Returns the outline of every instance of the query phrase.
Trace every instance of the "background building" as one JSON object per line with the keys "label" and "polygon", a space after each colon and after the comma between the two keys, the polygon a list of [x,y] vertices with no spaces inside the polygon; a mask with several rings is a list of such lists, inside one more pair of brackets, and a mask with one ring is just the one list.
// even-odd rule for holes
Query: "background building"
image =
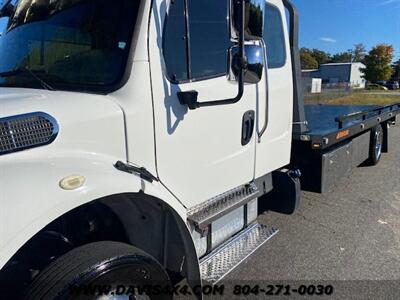
{"label": "background building", "polygon": [[336,88],[334,87],[343,88],[365,88],[366,84],[366,80],[363,78],[364,74],[360,69],[365,68],[365,64],[358,62],[354,62],[352,63],[335,63],[321,64],[320,69],[306,70],[302,70],[302,80],[303,88],[304,92],[310,92],[312,88],[313,84],[313,79],[317,78],[322,79],[322,88]]}
{"label": "background building", "polygon": [[360,69],[365,68],[365,64],[358,62],[354,62],[352,63],[333,63],[325,64],[321,65],[318,72],[323,84],[346,84],[352,88],[365,88],[366,80],[363,78],[364,74]]}

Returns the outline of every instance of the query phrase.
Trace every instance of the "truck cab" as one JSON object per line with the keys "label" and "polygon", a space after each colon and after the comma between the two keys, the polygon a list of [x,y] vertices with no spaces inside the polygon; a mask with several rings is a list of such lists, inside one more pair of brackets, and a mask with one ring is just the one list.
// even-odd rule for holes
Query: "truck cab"
{"label": "truck cab", "polygon": [[[171,284],[186,278],[193,289],[203,282],[217,282],[242,260],[276,233],[276,229],[257,223],[257,215],[263,211],[264,196],[274,190],[278,197],[282,191],[289,211],[293,213],[298,201],[299,192],[298,173],[282,168],[290,164],[293,127],[305,125],[293,118],[299,115],[295,100],[298,90],[297,16],[294,8],[287,0],[153,0],[114,0],[5,0],[1,5],[0,74],[0,201],[3,205],[0,230],[0,274],[2,289],[30,299],[51,299],[72,294],[61,282],[72,283],[59,268],[72,270],[77,285],[105,280],[101,270],[108,270],[110,286],[130,278],[126,274],[146,274],[145,278]],[[243,249],[217,268],[216,264],[239,246]],[[130,272],[120,273],[120,266],[126,267]],[[58,284],[45,286],[51,279]],[[144,272],[137,273],[138,264]]]}

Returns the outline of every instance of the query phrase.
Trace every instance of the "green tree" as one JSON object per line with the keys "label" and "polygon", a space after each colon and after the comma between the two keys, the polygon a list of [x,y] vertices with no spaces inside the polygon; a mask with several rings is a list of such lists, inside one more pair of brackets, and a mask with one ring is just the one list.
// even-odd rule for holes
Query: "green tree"
{"label": "green tree", "polygon": [[325,64],[331,61],[332,58],[330,54],[324,51],[317,49],[312,49],[310,53],[318,63],[319,66],[323,64]]}
{"label": "green tree", "polygon": [[394,62],[392,66],[392,73],[393,75],[392,74],[393,79],[398,81],[399,79],[400,81],[400,59],[397,60],[399,61]]}
{"label": "green tree", "polygon": [[318,61],[313,57],[312,52],[312,51],[306,48],[302,48],[301,50],[300,48],[300,54],[301,66],[303,70],[316,69],[318,69],[319,65],[318,66]]}
{"label": "green tree", "polygon": [[347,52],[342,52],[334,54],[331,61],[333,63],[348,63],[352,62],[352,55],[351,51],[345,51]]}
{"label": "green tree", "polygon": [[354,48],[355,49],[351,50],[352,54],[352,61],[355,62],[363,62],[367,53],[366,51],[366,47],[364,44],[360,43],[355,45],[354,44]]}
{"label": "green tree", "polygon": [[371,49],[371,50],[365,57],[365,62],[366,68],[362,68],[361,71],[363,71],[365,75],[364,78],[369,81],[375,83],[378,81],[382,81],[390,79],[392,74],[392,68],[391,64],[393,59],[394,51],[393,46],[385,44],[380,44]]}

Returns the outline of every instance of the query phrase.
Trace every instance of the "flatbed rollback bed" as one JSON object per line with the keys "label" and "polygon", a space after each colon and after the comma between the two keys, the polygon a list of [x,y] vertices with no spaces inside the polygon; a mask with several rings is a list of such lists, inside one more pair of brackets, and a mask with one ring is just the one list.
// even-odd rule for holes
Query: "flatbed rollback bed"
{"label": "flatbed rollback bed", "polygon": [[[376,165],[381,153],[389,150],[389,128],[400,112],[400,104],[383,107],[325,106],[304,106],[298,37],[299,25],[298,14],[290,0],[170,1],[159,0],[147,1],[114,0],[111,6],[108,1],[46,1],[0,0],[0,16],[6,20],[0,40],[0,72],[0,200],[2,207],[0,239],[0,293],[4,299],[43,299],[108,298],[138,296],[153,299],[174,297],[177,286],[184,295],[187,283],[198,299],[202,298],[204,283],[215,284],[279,232],[277,228],[256,222],[258,216],[268,210],[289,214],[294,213],[301,198],[301,190],[325,192],[355,167],[367,161]],[[41,59],[24,59],[37,52]]]}
{"label": "flatbed rollback bed", "polygon": [[303,190],[321,193],[328,191],[341,177],[348,176],[353,168],[365,163],[373,165],[379,162],[381,152],[386,153],[389,149],[389,138],[388,134],[390,126],[395,124],[400,115],[400,103],[386,106],[375,106],[371,105],[363,106],[341,105],[304,105],[306,130],[302,132],[295,132],[293,136],[292,159],[291,166],[301,171],[301,186]]}

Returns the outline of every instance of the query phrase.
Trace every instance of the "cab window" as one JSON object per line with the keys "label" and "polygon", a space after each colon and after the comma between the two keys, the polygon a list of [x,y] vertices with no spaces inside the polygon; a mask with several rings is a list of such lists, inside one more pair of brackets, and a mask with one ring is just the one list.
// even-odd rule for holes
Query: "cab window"
{"label": "cab window", "polygon": [[276,6],[266,3],[265,11],[264,26],[264,40],[266,45],[266,49],[268,60],[268,68],[270,69],[279,68],[284,66],[286,62],[286,51],[284,33],[283,23],[280,11]]}
{"label": "cab window", "polygon": [[231,44],[229,34],[228,17],[229,11],[228,0],[217,1],[213,0],[187,0],[187,6],[184,0],[175,0],[170,4],[164,25],[163,44],[163,52],[166,68],[167,77],[171,81],[175,83],[183,82],[191,80],[199,80],[226,75],[228,70],[227,66],[228,58],[228,51]]}

